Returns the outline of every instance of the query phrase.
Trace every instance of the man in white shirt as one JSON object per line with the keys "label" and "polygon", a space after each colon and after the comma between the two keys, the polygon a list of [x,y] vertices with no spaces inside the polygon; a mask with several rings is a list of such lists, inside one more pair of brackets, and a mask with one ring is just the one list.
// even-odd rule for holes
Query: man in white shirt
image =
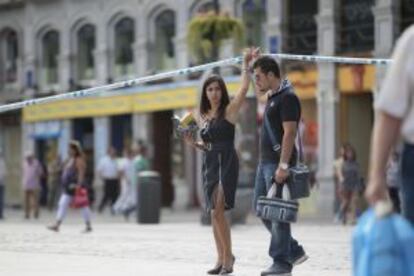
{"label": "man in white shirt", "polygon": [[397,42],[394,50],[392,63],[389,68],[380,93],[378,98],[375,103],[375,108],[377,112],[373,132],[370,165],[369,183],[365,194],[368,201],[373,205],[379,201],[387,198],[386,173],[386,165],[391,149],[395,144],[400,136],[404,142],[401,165],[402,213],[414,226],[414,26],[410,26],[402,35]]}
{"label": "man in white shirt", "polygon": [[5,186],[6,169],[5,162],[3,156],[3,154],[0,150],[0,220],[4,218],[3,214],[4,204]]}
{"label": "man in white shirt", "polygon": [[120,191],[120,181],[119,183],[120,176],[120,172],[117,161],[116,156],[116,150],[111,146],[108,150],[108,155],[103,157],[100,161],[98,165],[97,172],[99,177],[103,180],[104,186],[104,193],[103,197],[99,206],[99,212],[102,212],[109,201],[111,205],[111,213],[114,214],[112,206],[116,201],[119,195]]}

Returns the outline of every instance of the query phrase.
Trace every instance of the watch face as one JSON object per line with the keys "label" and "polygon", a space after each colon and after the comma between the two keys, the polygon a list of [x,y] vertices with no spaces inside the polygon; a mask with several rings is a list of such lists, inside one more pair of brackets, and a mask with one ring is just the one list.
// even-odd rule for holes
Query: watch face
{"label": "watch face", "polygon": [[279,167],[284,170],[288,169],[288,165],[285,163],[281,163]]}

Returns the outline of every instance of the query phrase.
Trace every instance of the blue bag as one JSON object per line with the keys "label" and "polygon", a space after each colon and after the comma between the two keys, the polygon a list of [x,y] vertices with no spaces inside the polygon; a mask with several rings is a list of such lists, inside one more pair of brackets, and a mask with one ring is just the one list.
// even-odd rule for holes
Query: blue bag
{"label": "blue bag", "polygon": [[411,224],[398,214],[390,214],[380,217],[376,213],[372,207],[362,215],[353,233],[353,276],[414,276],[414,229]]}

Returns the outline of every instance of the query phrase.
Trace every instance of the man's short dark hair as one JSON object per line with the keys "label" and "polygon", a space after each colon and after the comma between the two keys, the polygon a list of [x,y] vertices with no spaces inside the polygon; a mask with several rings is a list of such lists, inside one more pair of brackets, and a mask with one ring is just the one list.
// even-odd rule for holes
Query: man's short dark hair
{"label": "man's short dark hair", "polygon": [[255,61],[253,65],[253,69],[255,69],[258,67],[260,68],[263,73],[267,74],[270,72],[272,72],[276,77],[280,78],[280,69],[278,63],[272,58],[268,56],[262,56]]}

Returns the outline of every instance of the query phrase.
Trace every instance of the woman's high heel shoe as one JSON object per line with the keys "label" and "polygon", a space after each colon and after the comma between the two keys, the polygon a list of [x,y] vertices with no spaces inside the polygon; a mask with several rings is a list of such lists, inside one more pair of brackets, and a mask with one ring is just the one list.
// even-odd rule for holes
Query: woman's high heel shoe
{"label": "woman's high heel shoe", "polygon": [[223,265],[222,267],[222,265],[217,265],[216,267],[212,269],[207,271],[207,274],[212,275],[219,275],[222,270]]}
{"label": "woman's high heel shoe", "polygon": [[233,261],[230,267],[228,268],[227,268],[223,266],[219,274],[220,275],[224,275],[231,274],[233,271],[233,267],[235,262],[235,258],[233,255]]}

